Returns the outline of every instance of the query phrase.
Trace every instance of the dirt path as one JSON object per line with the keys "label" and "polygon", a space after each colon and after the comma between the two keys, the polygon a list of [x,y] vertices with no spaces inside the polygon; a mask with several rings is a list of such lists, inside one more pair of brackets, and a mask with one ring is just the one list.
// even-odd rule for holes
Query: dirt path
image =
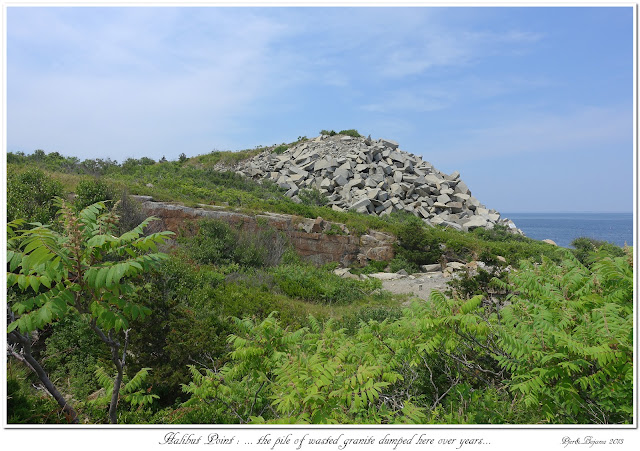
{"label": "dirt path", "polygon": [[444,276],[442,272],[433,272],[431,273],[421,273],[392,280],[383,280],[382,283],[384,289],[396,294],[409,294],[427,301],[431,292],[434,289],[442,291],[447,288],[446,283],[452,279]]}

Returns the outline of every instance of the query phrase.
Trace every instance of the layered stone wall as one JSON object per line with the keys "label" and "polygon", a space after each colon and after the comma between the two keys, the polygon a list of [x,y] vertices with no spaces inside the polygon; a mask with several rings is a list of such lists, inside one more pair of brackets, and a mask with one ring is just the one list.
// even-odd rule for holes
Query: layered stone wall
{"label": "layered stone wall", "polygon": [[149,196],[130,196],[141,203],[144,213],[149,216],[156,216],[161,222],[163,229],[178,233],[185,228],[185,222],[190,220],[211,219],[223,221],[238,229],[248,232],[256,232],[269,227],[281,232],[288,238],[297,253],[304,259],[317,264],[323,264],[331,262],[339,262],[346,266],[355,263],[365,264],[367,260],[389,261],[394,257],[393,243],[397,240],[394,236],[372,230],[367,235],[357,236],[351,235],[345,225],[326,221],[321,218],[311,219],[288,215],[270,213],[251,215],[229,211],[212,207],[194,208],[172,203],[156,202]]}

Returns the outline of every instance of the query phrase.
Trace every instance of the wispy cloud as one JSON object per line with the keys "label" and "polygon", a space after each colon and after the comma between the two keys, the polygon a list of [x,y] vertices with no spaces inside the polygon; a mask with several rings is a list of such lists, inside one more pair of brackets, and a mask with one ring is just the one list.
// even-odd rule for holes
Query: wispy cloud
{"label": "wispy cloud", "polygon": [[[33,70],[30,59],[33,55],[23,54],[10,57],[9,76],[9,144],[60,150],[91,153],[91,146],[110,148],[114,158],[122,159],[135,153],[151,154],[170,145],[176,155],[184,146],[204,151],[217,136],[224,136],[233,125],[233,119],[247,111],[258,98],[268,91],[275,67],[272,63],[276,41],[287,31],[284,25],[260,16],[227,14],[217,19],[217,10],[204,10],[202,18],[195,11],[187,10],[192,16],[180,26],[182,10],[115,10],[119,16],[98,24],[85,23],[46,9],[10,27],[9,41],[18,47],[26,40],[49,43],[51,54],[48,70]],[[53,25],[35,37],[24,32],[46,21]],[[74,135],[91,137],[91,141],[74,139]],[[38,139],[29,136],[36,128]]]}
{"label": "wispy cloud", "polygon": [[407,112],[428,112],[441,110],[453,105],[458,94],[454,91],[440,89],[408,88],[402,88],[383,94],[375,103],[365,104],[361,107],[365,111],[382,113]]}
{"label": "wispy cloud", "polygon": [[[467,66],[486,57],[504,52],[512,52],[514,47],[522,52],[522,45],[534,43],[543,38],[543,34],[519,30],[509,30],[502,32],[470,31],[453,27],[444,27],[440,24],[436,24],[425,21],[420,27],[419,34],[413,30],[405,35],[401,34],[391,39],[388,45],[391,50],[388,55],[388,59],[381,68],[382,74],[389,77],[400,78],[424,73],[432,69],[439,68]],[[420,36],[419,40],[415,40],[416,35]]]}

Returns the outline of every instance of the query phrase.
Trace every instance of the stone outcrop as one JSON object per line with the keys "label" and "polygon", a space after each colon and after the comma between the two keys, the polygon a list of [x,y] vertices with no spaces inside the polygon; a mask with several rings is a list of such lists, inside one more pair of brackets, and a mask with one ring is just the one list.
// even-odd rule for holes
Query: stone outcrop
{"label": "stone outcrop", "polygon": [[278,155],[269,150],[238,164],[234,169],[238,174],[260,180],[269,179],[285,190],[287,195],[297,202],[301,202],[299,195],[301,189],[317,189],[327,197],[331,209],[342,211],[349,210],[369,214],[384,215],[399,211],[405,211],[415,215],[431,225],[441,225],[465,231],[480,227],[491,228],[496,224],[502,224],[515,233],[521,233],[512,221],[505,219],[495,210],[486,208],[471,192],[457,171],[448,175],[441,172],[420,157],[399,149],[398,143],[387,139],[355,138],[348,136],[323,136],[299,143]]}
{"label": "stone outcrop", "polygon": [[393,259],[394,255],[393,243],[397,240],[394,236],[376,231],[371,231],[367,234],[359,236],[351,235],[344,224],[329,222],[321,218],[309,219],[289,215],[268,213],[251,215],[230,211],[210,206],[203,206],[203,208],[194,208],[172,203],[156,202],[149,196],[130,196],[141,203],[143,211],[146,215],[157,217],[162,223],[158,226],[176,233],[183,229],[187,220],[210,219],[223,221],[238,229],[252,233],[268,227],[284,233],[300,257],[317,264],[323,264],[331,262],[339,262],[346,266],[356,262],[364,265],[369,260],[387,261]]}

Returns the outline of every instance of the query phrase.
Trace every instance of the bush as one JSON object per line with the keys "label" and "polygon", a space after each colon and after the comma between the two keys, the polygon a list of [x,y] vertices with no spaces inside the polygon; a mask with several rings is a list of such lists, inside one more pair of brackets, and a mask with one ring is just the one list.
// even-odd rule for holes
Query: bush
{"label": "bush", "polygon": [[300,264],[298,265],[281,265],[273,270],[274,280],[281,292],[291,297],[298,298],[308,301],[329,304],[346,305],[363,299],[375,289],[381,288],[381,281],[374,279],[364,280],[344,279],[330,272],[308,265]]}
{"label": "bush", "polygon": [[415,273],[420,271],[420,268],[413,262],[411,262],[402,257],[397,257],[389,262],[389,271],[393,273],[399,272],[400,270],[404,270],[410,274]]}
{"label": "bush", "polygon": [[7,377],[6,381],[7,395],[7,424],[32,424],[67,423],[67,421],[61,414],[58,404],[45,391],[39,392],[33,388],[36,378],[30,370],[24,364],[11,360],[7,360]]}
{"label": "bush", "polygon": [[72,317],[67,317],[52,326],[53,333],[46,341],[44,357],[48,368],[51,368],[50,375],[51,379],[55,381],[64,392],[72,394],[75,399],[84,399],[91,393],[100,388],[94,376],[95,367],[99,363],[110,364],[110,355],[100,340],[86,322]]}
{"label": "bush", "polygon": [[9,174],[7,182],[7,221],[12,221],[18,219],[25,219],[29,222],[39,222],[43,224],[50,224],[54,222],[56,214],[58,210],[53,201],[55,197],[59,197],[63,195],[63,190],[62,186],[59,182],[54,180],[39,169],[30,169],[16,174]]}
{"label": "bush", "polygon": [[383,261],[369,260],[366,266],[362,267],[354,267],[350,268],[350,272],[357,275],[364,274],[369,274],[374,273],[383,272],[385,268],[389,265],[389,262]]}
{"label": "bush", "polygon": [[148,375],[148,381],[160,397],[159,404],[163,406],[172,405],[181,394],[180,385],[188,381],[187,365],[196,362],[206,366],[220,363],[226,348],[226,337],[231,331],[225,318],[224,307],[217,302],[217,289],[224,281],[224,276],[205,267],[195,268],[180,256],[173,255],[158,269],[146,277],[141,297],[145,307],[151,309],[152,314],[145,319],[136,321],[130,335],[131,369],[135,372],[142,368],[149,367],[154,370]]}
{"label": "bush", "polygon": [[74,201],[74,207],[76,211],[80,211],[88,206],[97,202],[114,200],[115,196],[112,187],[99,178],[94,178],[90,179],[83,179],[77,184],[75,192],[76,193],[76,197]]}
{"label": "bush", "polygon": [[282,257],[288,247],[288,243],[285,237],[273,229],[267,228],[256,233],[251,233],[233,229],[225,222],[214,220],[202,220],[197,223],[198,230],[194,237],[183,237],[179,240],[185,247],[190,257],[204,264],[211,264],[219,266],[230,265],[239,265],[243,267],[252,267],[273,266],[279,264]]}
{"label": "bush", "polygon": [[324,129],[319,132],[321,134],[319,135],[335,136],[337,133],[333,130],[331,130],[329,131]]}
{"label": "bush", "polygon": [[608,242],[585,237],[580,237],[575,239],[570,243],[575,249],[574,253],[580,262],[586,265],[590,265],[601,258],[607,257],[620,257],[625,255],[624,250],[620,247]]}
{"label": "bush", "polygon": [[326,197],[316,188],[310,189],[301,189],[298,194],[298,196],[304,205],[319,206],[323,206],[327,205],[328,201]]}
{"label": "bush", "polygon": [[155,165],[157,163],[153,159],[146,157],[139,158],[141,159],[129,158],[122,163],[121,168],[123,172],[131,172],[135,170],[140,167],[151,166]]}
{"label": "bush", "polygon": [[404,261],[416,268],[420,265],[438,263],[442,254],[440,247],[440,243],[436,236],[428,232],[426,227],[422,221],[415,217],[399,227],[398,235],[399,245],[397,248],[397,258],[399,262]]}
{"label": "bush", "polygon": [[390,307],[378,306],[376,307],[363,307],[355,313],[344,317],[340,322],[341,326],[345,327],[349,333],[355,333],[362,324],[365,324],[372,320],[379,322],[381,322],[385,320],[392,321],[399,319],[402,315],[402,310],[397,307]]}
{"label": "bush", "polygon": [[278,146],[273,149],[273,153],[280,154],[284,153],[288,148],[288,146],[284,144]]}
{"label": "bush", "polygon": [[[119,226],[119,232],[123,233],[131,229],[142,222],[146,217],[141,207],[141,204],[130,197],[127,189],[124,189],[119,196],[120,200],[117,209],[117,213],[120,217]],[[151,223],[150,228],[155,230],[155,224]]]}
{"label": "bush", "polygon": [[343,130],[338,133],[338,134],[343,135],[354,137],[359,137],[363,136],[359,134],[357,130],[353,129],[349,129],[347,130]]}
{"label": "bush", "polygon": [[476,274],[472,276],[467,272],[459,272],[457,276],[447,283],[454,291],[457,296],[464,299],[469,299],[476,295],[485,294],[492,291],[491,283],[494,278],[506,281],[508,273],[497,269],[493,269],[489,271],[479,268]]}

